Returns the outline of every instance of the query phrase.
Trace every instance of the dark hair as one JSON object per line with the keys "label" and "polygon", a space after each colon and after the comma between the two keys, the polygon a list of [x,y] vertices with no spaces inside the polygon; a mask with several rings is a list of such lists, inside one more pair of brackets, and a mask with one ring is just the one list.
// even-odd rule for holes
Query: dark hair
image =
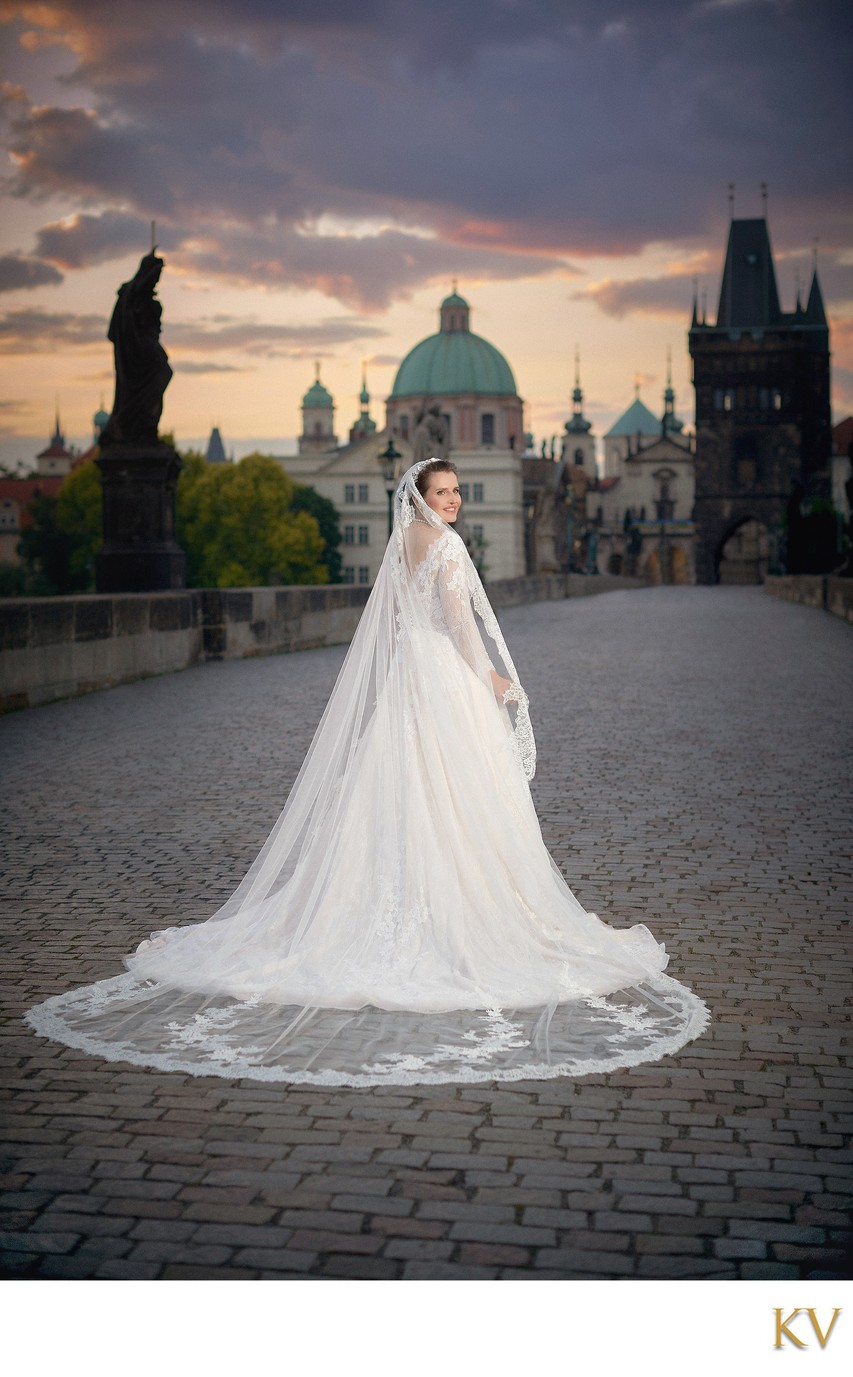
{"label": "dark hair", "polygon": [[458,476],[458,471],[455,464],[447,459],[436,459],[428,462],[418,473],[415,480],[415,484],[421,496],[425,497],[429,478],[432,474],[442,472],[450,472]]}

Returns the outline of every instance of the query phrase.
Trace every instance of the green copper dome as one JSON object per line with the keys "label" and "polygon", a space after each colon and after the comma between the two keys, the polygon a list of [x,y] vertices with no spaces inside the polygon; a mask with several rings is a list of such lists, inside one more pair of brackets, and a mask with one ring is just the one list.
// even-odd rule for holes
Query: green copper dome
{"label": "green copper dome", "polygon": [[309,387],[302,400],[302,406],[308,408],[332,408],[334,404],[332,397],[325,387],[318,379]]}
{"label": "green copper dome", "polygon": [[497,348],[468,329],[468,303],[455,292],[441,302],[441,330],[417,344],[406,356],[399,367],[391,393],[391,397],[460,395],[467,394],[517,396],[516,382],[508,362]]}

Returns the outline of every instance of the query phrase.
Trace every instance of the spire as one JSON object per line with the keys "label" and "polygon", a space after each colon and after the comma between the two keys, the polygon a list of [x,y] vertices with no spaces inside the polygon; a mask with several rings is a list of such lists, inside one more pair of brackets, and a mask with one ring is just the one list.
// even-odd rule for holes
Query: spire
{"label": "spire", "polygon": [[766,221],[762,218],[731,221],[717,316],[717,327],[732,329],[766,328],[780,322],[780,308],[772,252]]}
{"label": "spire", "polygon": [[51,438],[51,444],[62,446],[64,449],[65,441],[61,428],[59,408],[58,397],[55,404],[55,425],[54,432]]}
{"label": "spire", "polygon": [[691,321],[691,329],[695,328],[699,325],[698,312],[698,279],[694,276],[692,280],[693,288],[692,316]]}
{"label": "spire", "polygon": [[827,327],[828,323],[816,268],[813,272],[805,314],[807,323]]}
{"label": "spire", "polygon": [[587,420],[583,414],[583,393],[580,380],[580,358],[578,346],[575,347],[575,383],[572,393],[572,417],[565,427],[568,432],[574,434],[586,434],[592,429],[592,422]]}
{"label": "spire", "polygon": [[367,387],[366,366],[366,361],[362,361],[362,386],[359,395],[359,400],[361,408],[359,416],[350,430],[350,444],[376,433],[376,424],[372,419],[369,412],[370,394]]}
{"label": "spire", "polygon": [[679,433],[683,428],[683,423],[675,414],[675,395],[672,383],[672,362],[671,347],[667,346],[667,367],[666,386],[664,392],[664,400],[665,408],[662,420],[662,429],[664,434],[672,434]]}

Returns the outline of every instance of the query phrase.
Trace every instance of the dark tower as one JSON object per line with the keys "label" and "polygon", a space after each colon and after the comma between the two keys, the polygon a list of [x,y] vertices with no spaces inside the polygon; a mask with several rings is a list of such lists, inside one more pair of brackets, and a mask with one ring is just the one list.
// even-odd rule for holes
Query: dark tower
{"label": "dark tower", "polygon": [[794,496],[830,496],[831,430],[829,380],[829,329],[815,267],[806,308],[798,298],[794,312],[781,311],[766,218],[731,221],[716,324],[699,321],[695,303],[689,337],[696,401],[695,507],[697,583],[716,583],[722,548],[729,536],[748,520],[760,522],[771,532],[781,532],[782,517]]}

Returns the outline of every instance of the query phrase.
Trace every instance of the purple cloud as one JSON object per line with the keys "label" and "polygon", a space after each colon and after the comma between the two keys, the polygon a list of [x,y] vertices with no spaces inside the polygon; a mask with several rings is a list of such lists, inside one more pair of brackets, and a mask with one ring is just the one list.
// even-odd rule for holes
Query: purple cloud
{"label": "purple cloud", "polygon": [[13,254],[0,256],[0,293],[61,283],[64,275],[51,264],[34,257]]}
{"label": "purple cloud", "polygon": [[106,334],[108,321],[106,316],[68,312],[50,312],[38,309],[22,308],[0,312],[0,354],[30,354],[56,351],[60,349],[89,347],[99,343],[107,349]]}
{"label": "purple cloud", "polygon": [[[330,1],[320,7],[306,0],[186,0],[179,6],[150,0],[143,24],[131,0],[51,0],[26,14],[31,30],[69,43],[78,65],[65,84],[70,104],[29,106],[18,97],[11,105],[16,194],[31,199],[59,195],[85,216],[102,209],[115,219],[97,227],[83,222],[68,240],[56,231],[47,244],[87,262],[154,215],[188,267],[236,282],[315,286],[360,309],[376,309],[445,273],[487,278],[571,270],[578,255],[628,254],[654,242],[723,245],[726,185],[738,183],[738,212],[759,214],[758,181],[769,180],[775,239],[793,248],[818,232],[829,251],[848,245],[853,192],[837,169],[849,160],[851,31],[840,3],[785,0],[717,6],[697,0],[654,0],[632,7],[619,0],[525,0],[525,4],[496,4],[494,0]],[[355,237],[305,236],[303,231],[325,213],[351,224],[365,218],[391,228]]]}

